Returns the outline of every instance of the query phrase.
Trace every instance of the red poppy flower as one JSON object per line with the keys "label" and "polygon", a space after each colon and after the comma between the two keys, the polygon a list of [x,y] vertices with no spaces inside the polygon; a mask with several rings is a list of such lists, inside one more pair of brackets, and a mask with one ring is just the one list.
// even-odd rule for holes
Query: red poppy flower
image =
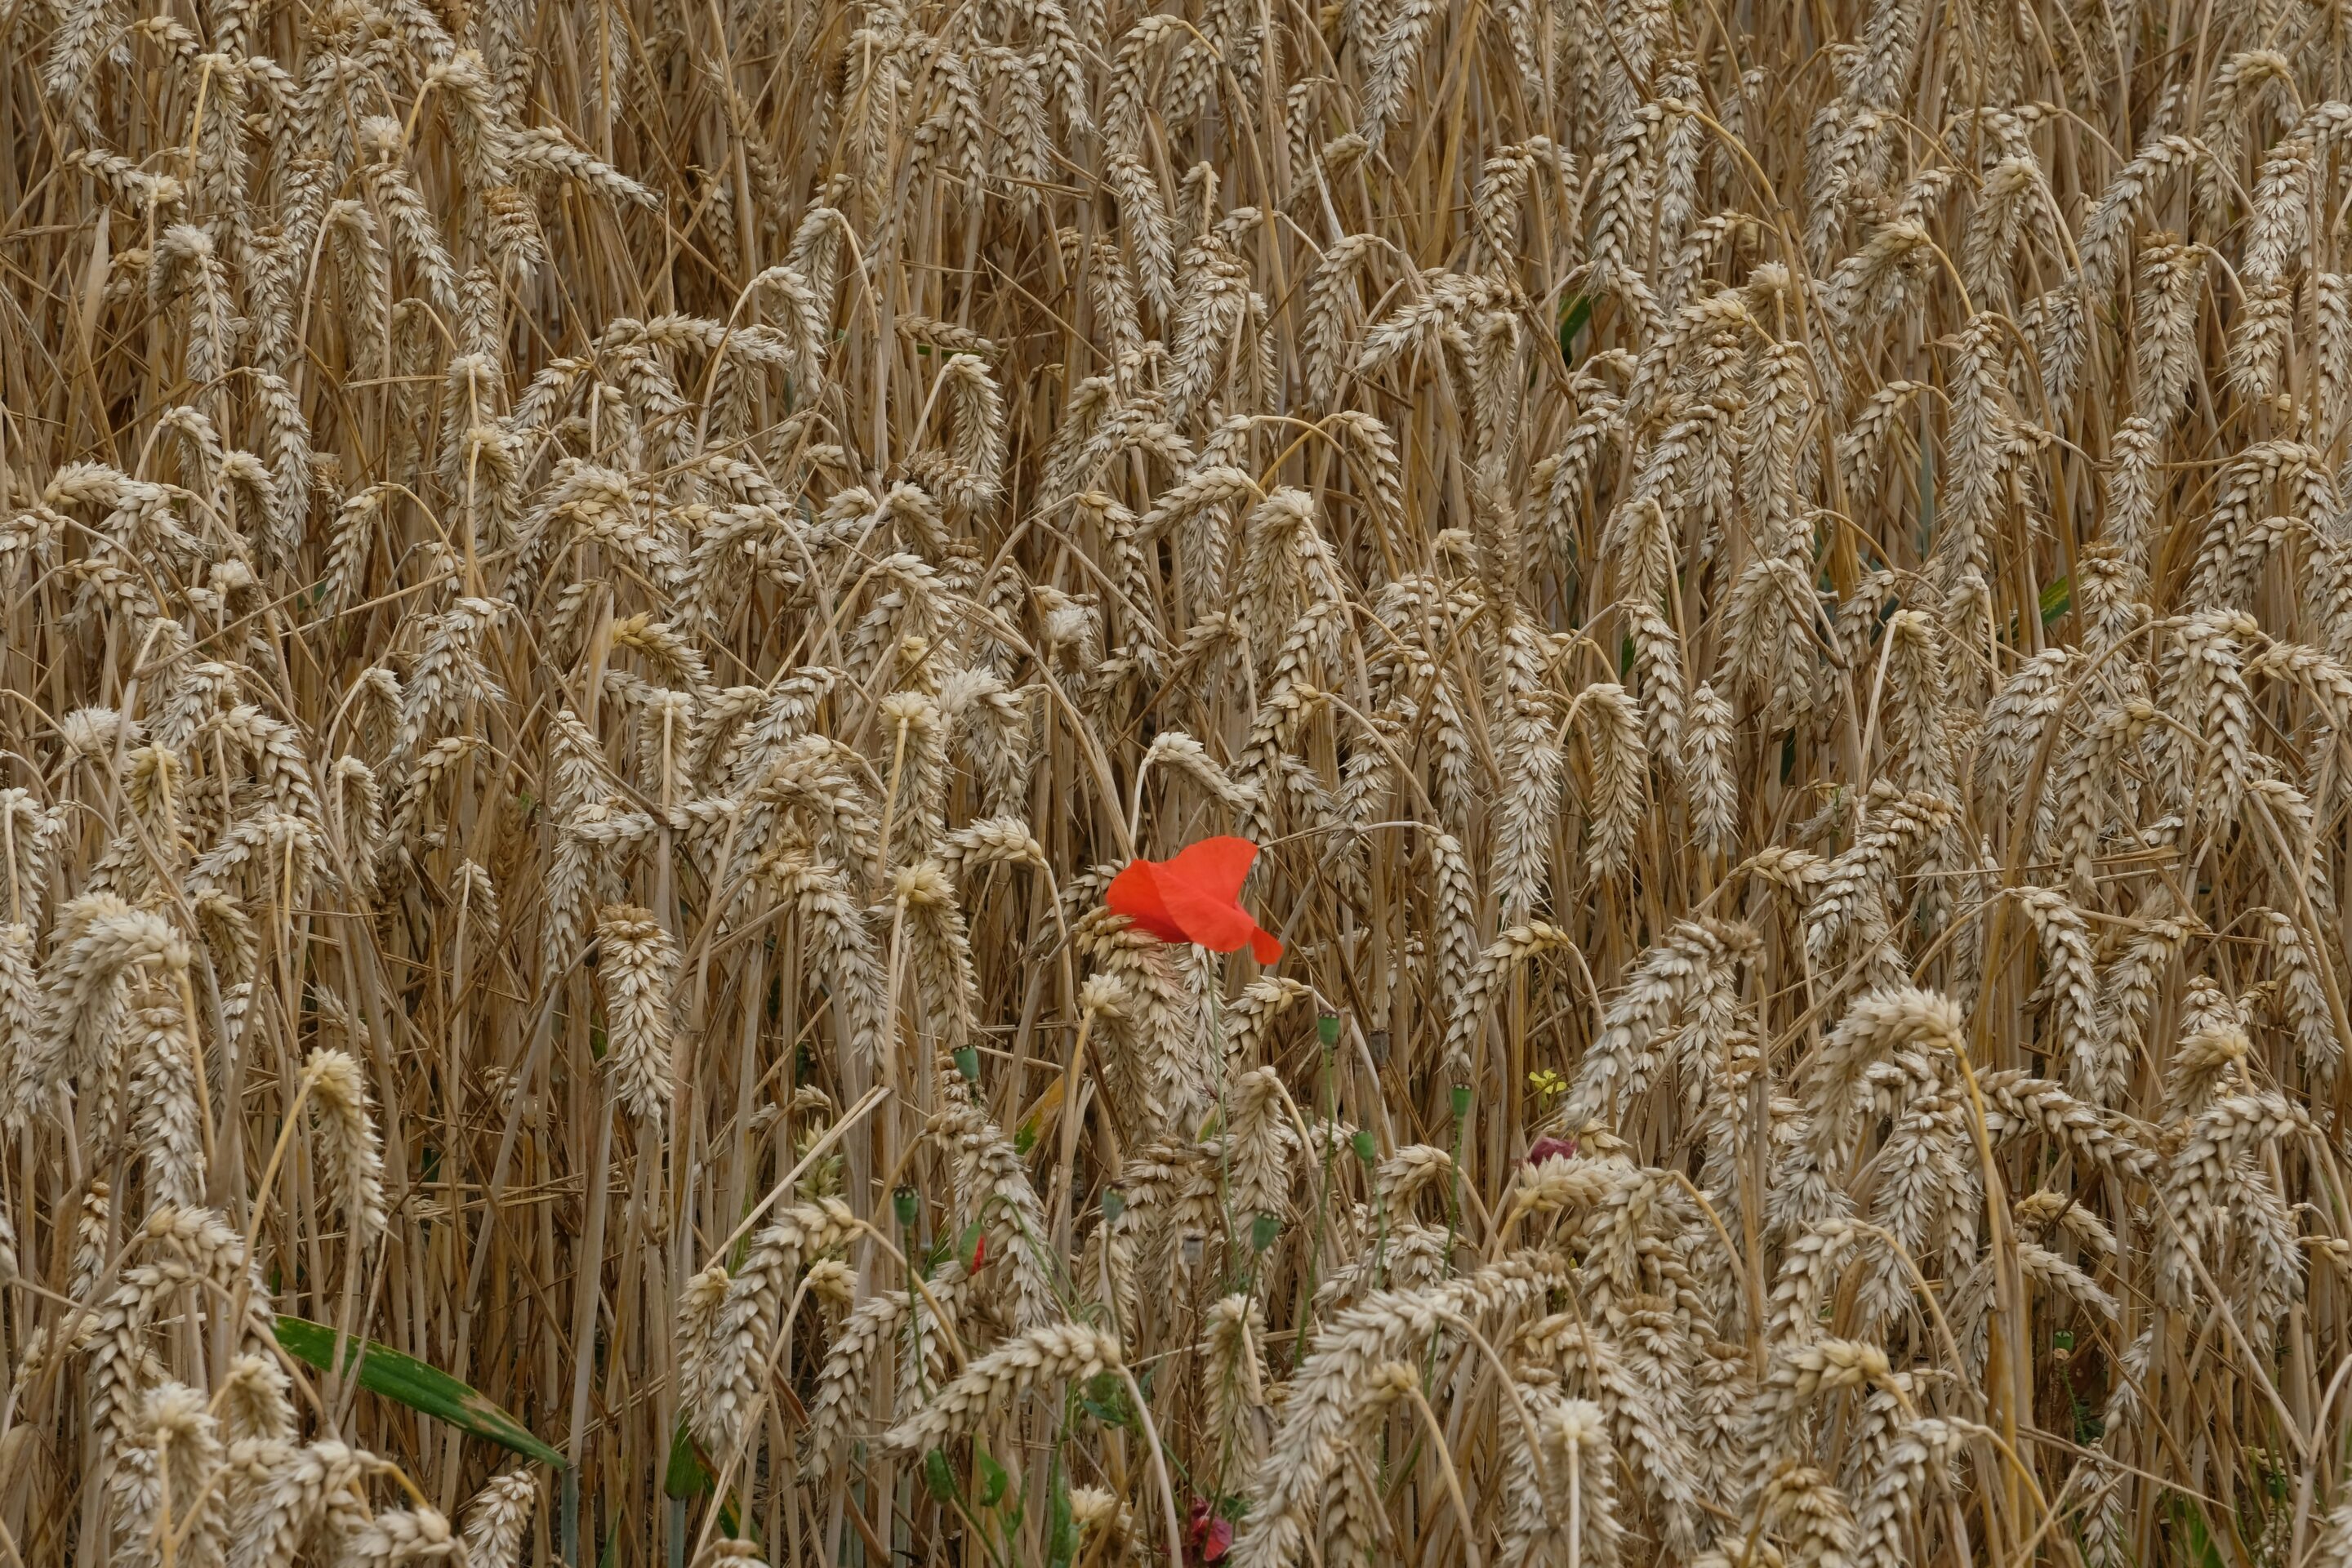
{"label": "red poppy flower", "polygon": [[1238,901],[1240,889],[1259,848],[1251,840],[1223,836],[1196,842],[1164,862],[1136,858],[1115,878],[1105,894],[1107,906],[1162,942],[1196,943],[1217,952],[1231,952],[1248,943],[1260,964],[1272,964],[1283,952],[1281,942],[1262,929]]}
{"label": "red poppy flower", "polygon": [[1578,1145],[1576,1140],[1547,1135],[1537,1140],[1527,1155],[1527,1163],[1538,1165],[1547,1160],[1556,1158],[1571,1158],[1577,1154]]}

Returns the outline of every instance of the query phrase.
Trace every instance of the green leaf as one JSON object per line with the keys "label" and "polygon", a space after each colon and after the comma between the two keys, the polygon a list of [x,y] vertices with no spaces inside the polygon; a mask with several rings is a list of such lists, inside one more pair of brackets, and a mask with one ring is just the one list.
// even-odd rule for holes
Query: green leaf
{"label": "green leaf", "polygon": [[[664,1478],[664,1494],[672,1499],[688,1500],[709,1493],[715,1481],[704,1454],[694,1442],[687,1421],[679,1420]],[[718,1500],[719,1516],[723,1530],[731,1539],[743,1534],[731,1496]]]}
{"label": "green leaf", "polygon": [[2180,1494],[2169,1494],[2174,1509],[2176,1524],[2186,1538],[2187,1555],[2185,1561],[2194,1568],[2224,1568],[2222,1557],[2214,1541],[2203,1510]]}
{"label": "green leaf", "polygon": [[2071,606],[2072,587],[2070,575],[2062,575],[2042,590],[2040,596],[2040,613],[2042,624],[2046,626],[2067,613]]}
{"label": "green leaf", "polygon": [[1004,1468],[983,1450],[976,1450],[975,1458],[981,1479],[980,1502],[982,1507],[993,1508],[1003,1498],[1010,1484],[1010,1478]]}
{"label": "green leaf", "polygon": [[934,1447],[925,1453],[923,1462],[925,1480],[933,1496],[942,1502],[952,1502],[958,1497],[958,1488],[944,1448]]}
{"label": "green leaf", "polygon": [[[372,1340],[348,1339],[342,1363],[347,1370],[356,1362],[361,1386],[524,1456],[562,1469],[565,1457],[536,1436],[518,1420],[467,1384],[438,1369]],[[315,1367],[330,1370],[334,1357],[335,1329],[296,1316],[281,1315],[275,1321],[278,1342],[289,1354]]]}
{"label": "green leaf", "polygon": [[676,1432],[665,1475],[664,1494],[673,1499],[693,1499],[710,1489],[715,1479],[704,1463],[694,1444],[687,1422],[681,1419]]}
{"label": "green leaf", "polygon": [[1050,1521],[1047,1547],[1048,1568],[1065,1568],[1076,1559],[1077,1532],[1068,1485],[1057,1464],[1050,1481]]}
{"label": "green leaf", "polygon": [[1016,1131],[1014,1142],[1016,1154],[1024,1159],[1035,1144],[1039,1134],[1038,1125],[1035,1118],[1022,1123]]}
{"label": "green leaf", "polygon": [[1081,1406],[1105,1426],[1117,1428],[1135,1424],[1135,1417],[1123,1383],[1116,1373],[1107,1372],[1097,1374],[1086,1384],[1080,1401]]}
{"label": "green leaf", "polygon": [[1592,301],[1588,296],[1579,293],[1566,301],[1561,314],[1559,339],[1562,360],[1570,364],[1574,363],[1573,342],[1590,320],[1592,310]]}

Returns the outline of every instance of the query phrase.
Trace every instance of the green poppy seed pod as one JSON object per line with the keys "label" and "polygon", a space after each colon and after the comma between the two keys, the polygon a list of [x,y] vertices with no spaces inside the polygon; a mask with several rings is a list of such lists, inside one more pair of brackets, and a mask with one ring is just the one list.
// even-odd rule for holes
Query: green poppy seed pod
{"label": "green poppy seed pod", "polygon": [[1336,1047],[1340,1036],[1340,1018],[1336,1013],[1325,1013],[1318,1016],[1317,1027],[1318,1038],[1324,1048],[1328,1049]]}
{"label": "green poppy seed pod", "polygon": [[964,1046],[957,1048],[953,1053],[953,1058],[959,1072],[968,1084],[977,1086],[979,1082],[979,1055],[975,1047]]}
{"label": "green poppy seed pod", "polygon": [[1473,1093],[1471,1087],[1465,1084],[1457,1084],[1451,1089],[1451,1102],[1453,1118],[1458,1122],[1466,1120],[1471,1109]]}
{"label": "green poppy seed pod", "polygon": [[1106,1222],[1116,1223],[1122,1215],[1126,1206],[1125,1194],[1118,1188],[1106,1188],[1101,1194],[1101,1209]]}
{"label": "green poppy seed pod", "polygon": [[1283,1223],[1279,1215],[1270,1213],[1260,1213],[1254,1217],[1250,1237],[1254,1251],[1263,1254],[1272,1246],[1283,1228]]}
{"label": "green poppy seed pod", "polygon": [[898,1224],[904,1229],[912,1229],[919,1215],[920,1203],[919,1191],[913,1185],[900,1185],[893,1193],[894,1210]]}
{"label": "green poppy seed pod", "polygon": [[1377,1163],[1378,1152],[1376,1140],[1368,1129],[1358,1129],[1352,1135],[1350,1142],[1355,1155],[1369,1171]]}

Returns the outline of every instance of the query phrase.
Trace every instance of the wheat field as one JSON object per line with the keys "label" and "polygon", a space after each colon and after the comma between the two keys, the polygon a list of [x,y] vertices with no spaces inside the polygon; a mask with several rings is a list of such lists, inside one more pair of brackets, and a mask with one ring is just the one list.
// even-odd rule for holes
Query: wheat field
{"label": "wheat field", "polygon": [[[2352,6],[2326,0],[0,0],[0,1564],[203,1568],[345,1564],[1408,1568],[2346,1568],[2352,1563]],[[1225,955],[1106,903],[1121,868],[1223,836],[1258,847],[1240,903],[1282,946]]]}

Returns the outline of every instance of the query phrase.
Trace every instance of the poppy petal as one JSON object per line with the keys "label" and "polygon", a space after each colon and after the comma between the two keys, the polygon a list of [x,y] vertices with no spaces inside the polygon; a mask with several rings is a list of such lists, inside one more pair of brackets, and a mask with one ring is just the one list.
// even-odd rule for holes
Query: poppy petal
{"label": "poppy petal", "polygon": [[1118,873],[1106,891],[1105,903],[1114,912],[1127,917],[1135,926],[1161,942],[1181,942],[1191,939],[1176,921],[1164,900],[1153,862],[1137,858]]}
{"label": "poppy petal", "polygon": [[1238,902],[1239,891],[1258,850],[1250,840],[1231,837],[1207,838],[1189,847],[1158,868],[1155,878],[1169,912],[1191,940],[1214,952],[1230,952],[1248,942],[1258,928]]}
{"label": "poppy petal", "polygon": [[1205,895],[1198,888],[1162,874],[1159,883],[1169,911],[1186,939],[1216,952],[1232,952],[1248,942],[1256,928],[1254,921],[1235,902]]}
{"label": "poppy petal", "polygon": [[1249,879],[1249,865],[1259,858],[1256,844],[1230,836],[1183,846],[1172,860],[1164,860],[1157,875],[1161,899],[1187,936],[1212,952],[1231,952],[1248,940],[1259,925],[1242,908],[1242,881]]}
{"label": "poppy petal", "polygon": [[1178,880],[1199,889],[1203,896],[1229,905],[1236,903],[1249,871],[1258,853],[1258,846],[1248,839],[1228,835],[1202,839],[1186,847],[1170,860],[1159,863],[1165,874],[1163,880]]}
{"label": "poppy petal", "polygon": [[1165,861],[1133,860],[1116,877],[1105,893],[1106,906],[1148,934],[1166,942],[1192,942],[1217,952],[1230,952],[1248,944],[1260,963],[1270,964],[1279,958],[1283,944],[1263,930],[1239,903],[1239,892],[1259,849],[1251,840],[1227,836],[1201,840]]}

